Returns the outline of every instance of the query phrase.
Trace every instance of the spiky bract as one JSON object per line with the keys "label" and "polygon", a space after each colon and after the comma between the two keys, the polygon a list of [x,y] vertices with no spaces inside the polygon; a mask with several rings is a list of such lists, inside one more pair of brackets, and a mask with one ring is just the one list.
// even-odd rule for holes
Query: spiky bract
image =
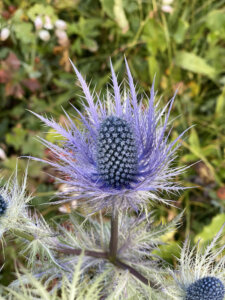
{"label": "spiky bract", "polygon": [[67,113],[66,127],[61,126],[54,121],[33,113],[63,137],[60,144],[56,145],[42,139],[42,142],[55,154],[56,160],[47,162],[65,176],[57,180],[70,186],[70,193],[61,195],[62,199],[57,202],[85,199],[84,201],[92,204],[94,212],[103,208],[109,208],[113,205],[118,208],[139,210],[137,209],[144,208],[148,199],[169,203],[169,200],[163,199],[158,195],[160,191],[174,192],[180,190],[180,186],[173,181],[174,177],[180,174],[186,168],[170,168],[171,164],[175,158],[176,144],[184,133],[168,144],[170,129],[166,135],[169,116],[175,95],[161,111],[158,107],[158,103],[153,104],[155,100],[154,83],[151,89],[151,94],[149,99],[146,95],[147,106],[142,98],[138,100],[137,94],[127,62],[126,63],[128,77],[128,86],[123,94],[111,64],[113,88],[113,95],[108,90],[106,102],[97,95],[94,102],[94,95],[90,93],[88,86],[76,67],[72,64],[84,93],[86,101],[82,102],[85,114],[83,114],[74,107],[82,125],[81,131]]}
{"label": "spiky bract", "polygon": [[[178,223],[180,216],[166,225],[153,226],[152,217],[147,218],[143,215],[137,219],[129,217],[128,215],[119,214],[118,251],[117,258],[123,262],[137,270],[147,278],[153,281],[157,284],[158,282],[157,276],[162,271],[157,267],[158,259],[153,252],[161,242],[159,237],[166,233]],[[100,274],[105,273],[104,282],[104,288],[105,296],[115,295],[115,298],[103,298],[106,299],[130,299],[129,297],[138,295],[139,299],[147,299],[151,300],[161,299],[158,297],[159,291],[155,291],[149,286],[142,283],[127,270],[121,269],[109,262],[108,259],[83,255],[81,269],[84,279],[90,276],[94,278]],[[55,242],[52,244],[56,250],[65,247],[68,249],[85,249],[92,250],[96,252],[107,252],[110,239],[110,224],[100,217],[100,222],[91,218],[86,219],[82,216],[73,214],[67,224],[60,226],[55,237]],[[47,259],[41,265],[38,260],[33,260],[35,277],[41,279],[43,275],[49,283],[51,281],[55,282],[55,288],[60,290],[63,283],[62,278],[64,274],[70,283],[72,281],[74,269],[79,261],[79,256],[75,254],[69,254],[65,255],[61,252],[53,251],[54,257],[54,261]]]}

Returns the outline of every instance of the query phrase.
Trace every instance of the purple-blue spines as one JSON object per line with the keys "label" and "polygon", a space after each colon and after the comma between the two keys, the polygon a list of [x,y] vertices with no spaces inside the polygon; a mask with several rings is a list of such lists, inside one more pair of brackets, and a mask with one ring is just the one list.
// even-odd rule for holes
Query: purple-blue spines
{"label": "purple-blue spines", "polygon": [[198,280],[192,284],[187,288],[185,300],[223,300],[225,295],[225,289],[223,283],[218,278],[214,277],[205,277]]}
{"label": "purple-blue spines", "polygon": [[0,195],[0,216],[4,215],[5,212],[7,207],[7,204],[3,197]]}
{"label": "purple-blue spines", "polygon": [[98,133],[97,152],[97,157],[98,171],[102,181],[107,186],[119,189],[125,187],[129,187],[131,182],[134,180],[137,172],[137,150],[135,138],[131,127],[127,121],[119,117],[115,116],[109,116],[103,121],[101,125]]}

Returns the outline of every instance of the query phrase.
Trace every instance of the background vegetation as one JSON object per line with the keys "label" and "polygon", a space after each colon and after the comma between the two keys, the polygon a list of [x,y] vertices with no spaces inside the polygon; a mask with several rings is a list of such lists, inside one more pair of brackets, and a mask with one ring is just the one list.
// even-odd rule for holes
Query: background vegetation
{"label": "background vegetation", "polygon": [[[68,60],[69,56],[93,88],[104,93],[105,84],[110,81],[109,58],[111,58],[120,79],[124,78],[124,56],[125,54],[140,91],[148,93],[155,74],[157,94],[162,96],[163,106],[179,86],[179,91],[171,114],[174,119],[172,139],[188,127],[194,124],[182,142],[182,148],[177,159],[177,165],[194,165],[180,178],[185,186],[197,186],[175,197],[176,207],[154,206],[156,220],[164,222],[170,220],[186,207],[182,226],[163,239],[169,244],[162,248],[160,255],[173,264],[173,254],[179,254],[179,246],[189,232],[194,243],[200,238],[206,243],[219,229],[225,221],[225,163],[224,159],[225,125],[225,0],[145,0],[48,0],[39,1],[27,0],[13,1],[3,0],[0,4],[0,159],[1,175],[7,179],[14,169],[18,155],[29,155],[45,158],[51,155],[34,137],[40,136],[52,141],[57,138],[43,127],[39,121],[28,110],[53,116],[60,121],[65,120],[62,108],[74,114],[69,102],[79,107],[80,88],[74,84],[76,79]],[[56,190],[63,187],[54,184],[54,180],[45,173],[52,173],[44,164],[29,161],[29,191],[35,196],[33,202],[47,219],[66,213],[71,209],[70,204],[60,207],[39,205],[49,200]],[[6,240],[5,264],[0,275],[0,281],[6,285],[13,279],[14,261],[23,265],[23,257],[17,255],[19,247],[16,241]],[[19,162],[21,175],[28,161],[22,158]],[[0,265],[4,264],[4,257],[0,254]],[[56,20],[63,20],[66,24]]]}

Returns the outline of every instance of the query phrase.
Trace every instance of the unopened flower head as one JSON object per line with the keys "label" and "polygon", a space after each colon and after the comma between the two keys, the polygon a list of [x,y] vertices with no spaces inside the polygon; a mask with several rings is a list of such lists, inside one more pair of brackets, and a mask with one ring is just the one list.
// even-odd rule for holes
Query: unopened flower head
{"label": "unopened flower head", "polygon": [[[65,128],[54,121],[33,113],[48,125],[55,129],[63,138],[59,146],[44,140],[41,141],[49,147],[56,157],[56,161],[48,161],[48,163],[57,168],[66,177],[58,180],[71,186],[75,193],[79,193],[76,199],[85,199],[94,206],[96,210],[113,206],[124,209],[132,209],[137,210],[144,207],[148,199],[168,203],[170,202],[159,197],[158,192],[164,190],[168,192],[178,191],[181,187],[173,182],[174,177],[180,174],[186,168],[170,168],[171,164],[175,158],[176,144],[184,133],[168,144],[169,132],[167,135],[168,120],[175,95],[161,111],[157,102],[154,106],[155,97],[154,86],[152,86],[150,97],[146,96],[148,104],[145,108],[144,99],[138,100],[137,94],[127,62],[126,66],[128,78],[128,86],[122,93],[113,68],[111,64],[113,93],[107,92],[106,101],[97,95],[95,102],[94,95],[89,90],[88,86],[76,67],[72,64],[84,93],[86,101],[83,101],[84,115],[74,107],[83,126],[82,130],[78,128],[67,113],[68,122]],[[60,202],[74,200],[76,197],[68,197]]]}
{"label": "unopened flower head", "polygon": [[225,257],[221,255],[225,247],[220,248],[216,250],[214,249],[221,235],[224,225],[210,244],[203,250],[199,243],[191,249],[189,241],[186,241],[181,252],[181,256],[179,260],[179,264],[177,270],[171,272],[173,278],[173,282],[164,281],[165,293],[173,299],[182,300],[223,300],[225,296]]}
{"label": "unopened flower head", "polygon": [[26,186],[27,170],[25,174],[24,180],[21,186],[19,184],[17,178],[17,169],[15,173],[4,186],[0,188],[0,239],[5,231],[17,229],[23,230],[23,225],[26,219],[28,220],[27,208],[27,204],[31,199],[29,196],[27,197],[25,192]]}

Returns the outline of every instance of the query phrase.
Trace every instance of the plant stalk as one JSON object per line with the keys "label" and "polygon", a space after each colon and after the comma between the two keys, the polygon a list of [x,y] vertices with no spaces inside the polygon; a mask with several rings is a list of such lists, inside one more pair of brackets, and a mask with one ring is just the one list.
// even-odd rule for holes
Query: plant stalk
{"label": "plant stalk", "polygon": [[[54,250],[65,254],[80,255],[82,253],[82,249],[75,249],[67,247],[60,246]],[[89,250],[84,250],[84,255],[93,257],[97,258],[108,259],[108,253],[106,252],[101,252]]]}
{"label": "plant stalk", "polygon": [[111,235],[109,247],[109,257],[110,261],[114,263],[115,259],[116,260],[118,245],[118,212],[114,207],[113,210],[111,220]]}

